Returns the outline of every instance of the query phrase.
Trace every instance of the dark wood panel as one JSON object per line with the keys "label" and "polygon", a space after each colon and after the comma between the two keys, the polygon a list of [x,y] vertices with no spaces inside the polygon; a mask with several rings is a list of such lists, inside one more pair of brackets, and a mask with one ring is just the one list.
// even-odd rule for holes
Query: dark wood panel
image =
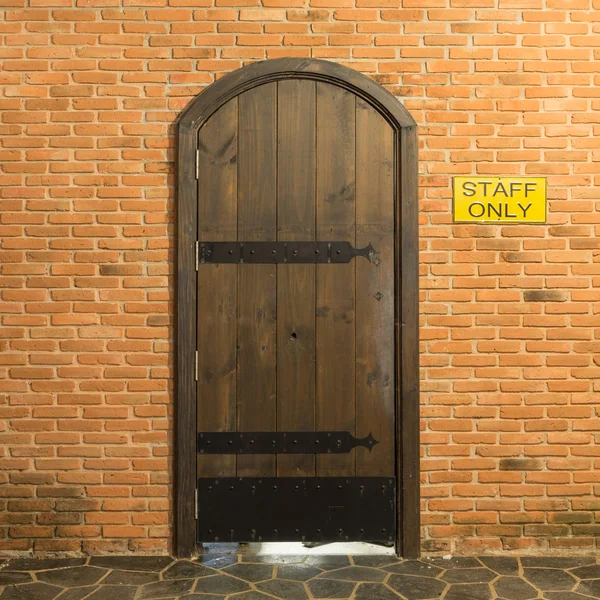
{"label": "dark wood panel", "polygon": [[196,388],[194,377],[194,358],[196,346],[196,333],[194,325],[197,311],[196,302],[195,244],[197,237],[197,193],[194,169],[195,155],[197,143],[197,131],[187,123],[180,124],[178,132],[178,165],[177,174],[178,198],[177,307],[177,335],[176,356],[177,372],[176,385],[177,401],[175,405],[176,412],[175,517],[175,550],[179,558],[190,558],[196,551],[194,498],[196,486]]}
{"label": "dark wood panel", "polygon": [[[238,270],[238,344],[237,409],[238,431],[274,431],[276,423],[276,265],[239,265]],[[277,239],[277,83],[269,83],[239,95],[238,186],[238,241],[265,241]],[[237,457],[237,476],[252,476],[275,475],[276,456],[255,455]]]}
{"label": "dark wood panel", "polygon": [[[355,434],[355,290],[354,263],[343,265],[317,265],[316,340],[316,380],[317,430],[347,430]],[[317,83],[317,240],[355,240],[355,96],[341,88],[323,83]],[[355,452],[345,455],[317,456],[317,474],[321,476],[355,475]]]}
{"label": "dark wood panel", "polygon": [[403,483],[398,506],[399,519],[398,552],[409,559],[420,555],[420,426],[419,375],[419,319],[418,222],[418,143],[416,127],[404,127],[399,134],[399,153],[400,181],[396,228],[397,250],[400,261],[396,274],[400,341],[400,348],[397,354],[400,379],[398,390],[398,408],[397,431],[399,452],[398,479]]}
{"label": "dark wood panel", "polygon": [[[235,431],[236,411],[236,355],[237,305],[236,265],[206,265],[199,265],[197,334],[198,342],[197,423],[198,431]],[[198,235],[200,241],[224,241],[235,239],[237,227],[237,136],[238,100],[233,99],[220,109],[199,131],[198,198]],[[197,462],[198,477],[235,476],[236,456],[206,456],[198,455]]]}
{"label": "dark wood panel", "polygon": [[369,452],[357,449],[357,476],[395,475],[395,406],[394,257],[394,132],[382,116],[363,100],[357,100],[356,121],[356,222],[356,243],[361,248],[371,243],[378,253],[372,261],[356,260],[356,387],[357,437],[363,437],[371,433],[379,443]]}
{"label": "dark wood panel", "polygon": [[[277,430],[282,431],[312,431],[315,426],[315,285],[316,265],[277,265]],[[315,239],[315,151],[316,83],[308,80],[286,80],[278,83],[278,241],[310,241]],[[315,474],[315,457],[311,455],[277,455],[277,475],[282,476],[311,476]]]}

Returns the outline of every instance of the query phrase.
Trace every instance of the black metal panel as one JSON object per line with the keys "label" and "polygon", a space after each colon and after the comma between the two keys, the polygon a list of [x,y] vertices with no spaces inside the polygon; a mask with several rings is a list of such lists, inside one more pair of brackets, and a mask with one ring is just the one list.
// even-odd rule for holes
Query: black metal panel
{"label": "black metal panel", "polygon": [[355,248],[349,241],[289,242],[277,242],[199,242],[199,264],[210,263],[236,263],[265,264],[290,263],[295,264],[332,263],[348,263],[356,256],[363,256],[370,261],[376,252],[370,244],[364,248]]}
{"label": "black metal panel", "polygon": [[249,432],[245,433],[233,432],[198,432],[197,448],[199,453],[204,454],[313,454],[336,453],[348,453],[354,448],[360,446],[367,448],[370,452],[377,442],[371,434],[360,440],[347,431],[334,431],[332,432]]}
{"label": "black metal panel", "polygon": [[301,478],[199,478],[198,483],[198,542],[233,542],[290,541],[323,542],[346,541],[393,542],[395,538],[396,524],[396,480],[392,477],[323,477]]}

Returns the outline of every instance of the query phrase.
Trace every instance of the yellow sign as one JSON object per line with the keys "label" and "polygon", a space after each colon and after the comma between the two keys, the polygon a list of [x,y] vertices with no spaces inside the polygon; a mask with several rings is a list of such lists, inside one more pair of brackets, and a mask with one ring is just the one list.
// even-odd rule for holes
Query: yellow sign
{"label": "yellow sign", "polygon": [[453,222],[487,222],[542,223],[546,222],[546,179],[542,177],[468,177],[458,176],[453,178]]}

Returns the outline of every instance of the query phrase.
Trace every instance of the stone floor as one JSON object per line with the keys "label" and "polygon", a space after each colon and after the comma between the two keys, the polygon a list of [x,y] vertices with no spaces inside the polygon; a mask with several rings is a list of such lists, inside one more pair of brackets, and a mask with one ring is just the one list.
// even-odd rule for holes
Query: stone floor
{"label": "stone floor", "polygon": [[193,561],[177,561],[165,556],[147,557],[119,556],[55,559],[0,559],[0,600],[151,600],[166,599],[189,600],[300,600],[333,598],[361,600],[490,600],[494,599],[517,600],[571,600],[600,599],[600,565],[595,558],[533,557],[484,557],[426,558],[419,561],[400,561],[389,556],[367,555],[349,557],[320,555],[287,557],[209,554]]}

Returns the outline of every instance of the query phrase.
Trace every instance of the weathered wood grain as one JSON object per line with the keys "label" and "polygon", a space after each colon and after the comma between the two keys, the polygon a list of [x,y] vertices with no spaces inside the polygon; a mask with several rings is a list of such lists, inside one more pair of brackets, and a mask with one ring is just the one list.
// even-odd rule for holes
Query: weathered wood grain
{"label": "weathered wood grain", "polygon": [[[277,268],[277,430],[282,431],[312,431],[315,426],[315,297],[316,265],[291,265],[279,264]],[[315,239],[315,162],[316,83],[308,80],[287,80],[278,82],[278,239],[282,241],[311,241]],[[315,472],[315,457],[311,455],[278,455],[277,460],[277,475],[282,476],[313,476]]]}
{"label": "weathered wood grain", "polygon": [[[276,265],[238,265],[238,324],[237,419],[238,431],[274,431],[276,423]],[[277,83],[269,83],[239,95],[238,184],[238,241],[260,241],[275,240],[277,233]],[[237,457],[237,476],[252,476],[275,475],[276,456],[254,455]]]}
{"label": "weathered wood grain", "polygon": [[[317,430],[345,430],[355,433],[355,287],[354,262],[347,264],[331,264],[317,265],[316,346],[317,379],[316,384]],[[317,83],[317,240],[355,240],[355,96],[341,88],[323,83]],[[317,475],[322,476],[355,475],[355,452],[345,455],[317,456]]]}
{"label": "weathered wood grain", "polygon": [[[236,265],[206,265],[199,265],[198,285],[197,338],[198,344],[197,423],[198,431],[236,431],[236,362],[237,304]],[[199,155],[198,176],[198,241],[224,241],[235,239],[237,227],[237,143],[238,103],[237,98],[227,103],[200,129],[198,141]],[[197,464],[198,477],[235,476],[236,456],[206,456],[198,455]]]}

